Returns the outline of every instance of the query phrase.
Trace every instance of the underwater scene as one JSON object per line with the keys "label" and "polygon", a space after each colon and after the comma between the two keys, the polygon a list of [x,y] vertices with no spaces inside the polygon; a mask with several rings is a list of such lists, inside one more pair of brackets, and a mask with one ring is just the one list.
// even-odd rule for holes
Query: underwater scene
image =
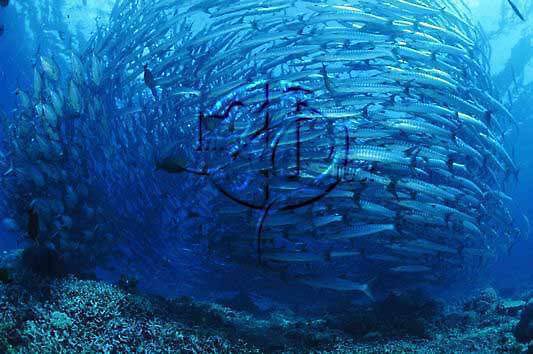
{"label": "underwater scene", "polygon": [[533,239],[529,238],[533,198],[533,0],[0,0],[0,353],[533,353]]}

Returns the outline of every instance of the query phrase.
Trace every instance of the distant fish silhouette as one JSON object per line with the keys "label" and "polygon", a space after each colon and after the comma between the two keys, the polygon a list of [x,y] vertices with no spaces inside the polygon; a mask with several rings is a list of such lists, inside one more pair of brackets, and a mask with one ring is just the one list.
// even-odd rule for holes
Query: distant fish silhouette
{"label": "distant fish silhouette", "polygon": [[509,4],[512,8],[515,13],[521,20],[525,22],[526,20],[524,16],[521,13],[517,7],[511,0],[507,0]]}
{"label": "distant fish silhouette", "polygon": [[37,243],[38,243],[39,235],[39,217],[37,211],[32,207],[31,207],[28,212],[29,219],[28,222],[28,235],[30,239]]}
{"label": "distant fish silhouette", "polygon": [[4,24],[0,24],[0,35],[1,37],[4,33],[5,29]]}
{"label": "distant fish silhouette", "polygon": [[158,98],[155,81],[154,77],[152,73],[149,69],[147,64],[145,64],[144,67],[144,80],[145,84],[151,91],[155,99],[157,100]]}

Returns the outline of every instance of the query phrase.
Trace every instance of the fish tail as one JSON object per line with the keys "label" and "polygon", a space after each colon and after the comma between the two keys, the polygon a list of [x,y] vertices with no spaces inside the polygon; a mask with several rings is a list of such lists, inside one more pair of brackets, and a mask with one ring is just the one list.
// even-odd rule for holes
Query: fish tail
{"label": "fish tail", "polygon": [[375,301],[375,299],[369,286],[367,285],[365,285],[362,290],[365,295],[372,301]]}
{"label": "fish tail", "polygon": [[370,280],[362,287],[362,291],[370,300],[374,302],[375,300],[372,289],[372,285],[376,282],[377,278],[378,277],[375,277]]}
{"label": "fish tail", "polygon": [[151,90],[152,94],[156,100],[157,101],[159,100],[157,90],[155,87],[151,87]]}

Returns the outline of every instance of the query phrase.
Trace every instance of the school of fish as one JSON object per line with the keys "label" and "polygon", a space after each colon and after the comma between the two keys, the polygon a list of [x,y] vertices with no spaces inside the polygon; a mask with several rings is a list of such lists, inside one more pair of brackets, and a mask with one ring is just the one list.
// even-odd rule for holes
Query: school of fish
{"label": "school of fish", "polygon": [[[509,208],[513,198],[504,192],[518,177],[518,168],[509,147],[518,127],[510,111],[499,101],[488,72],[490,49],[482,31],[470,21],[465,4],[446,0],[271,1],[251,0],[234,1],[211,0],[193,1],[116,1],[109,22],[98,29],[83,49],[62,52],[69,69],[65,75],[51,55],[37,54],[32,90],[16,90],[20,105],[12,118],[2,118],[7,136],[6,177],[12,176],[11,203],[18,206],[4,224],[22,225],[29,205],[39,210],[42,235],[72,248],[126,229],[121,221],[136,215],[144,233],[161,226],[159,215],[181,215],[173,219],[179,225],[194,211],[213,227],[206,237],[209,249],[236,262],[253,262],[287,278],[312,287],[372,294],[367,280],[378,277],[381,282],[442,282],[476,269],[512,245],[519,234]],[[172,198],[160,197],[178,184],[186,192]],[[198,205],[185,200],[203,191],[207,194]],[[147,240],[136,238],[140,251]]]}

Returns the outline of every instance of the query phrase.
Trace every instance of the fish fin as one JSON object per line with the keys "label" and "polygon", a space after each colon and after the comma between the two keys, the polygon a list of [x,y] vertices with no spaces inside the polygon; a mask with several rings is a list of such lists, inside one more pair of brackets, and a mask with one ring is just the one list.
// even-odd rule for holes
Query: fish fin
{"label": "fish fin", "polygon": [[377,279],[377,277],[375,277],[370,280],[369,280],[367,284],[364,285],[361,289],[361,290],[373,303],[375,300],[375,298],[372,292],[371,286],[374,284]]}
{"label": "fish fin", "polygon": [[157,90],[155,86],[150,88],[153,96],[154,96],[155,100],[158,101],[159,99]]}
{"label": "fish fin", "polygon": [[392,179],[391,177],[391,181],[387,186],[386,190],[394,196],[397,201],[399,198],[396,188],[397,188],[397,184],[398,180],[396,179]]}
{"label": "fish fin", "polygon": [[361,204],[361,192],[355,192],[353,198],[354,202],[357,209],[360,210],[362,209]]}
{"label": "fish fin", "polygon": [[410,157],[414,155],[416,156],[420,150],[420,149],[417,145],[413,146],[408,149],[404,150],[403,154],[404,152],[405,157]]}

